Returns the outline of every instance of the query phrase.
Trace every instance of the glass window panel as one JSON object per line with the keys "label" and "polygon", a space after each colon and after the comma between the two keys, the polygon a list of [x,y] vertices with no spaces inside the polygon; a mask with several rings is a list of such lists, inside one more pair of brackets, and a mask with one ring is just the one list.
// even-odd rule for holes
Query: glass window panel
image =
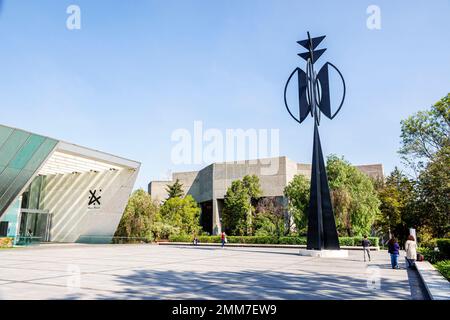
{"label": "glass window panel", "polygon": [[10,128],[0,125],[0,148],[3,144],[8,138],[14,129]]}
{"label": "glass window panel", "polygon": [[20,170],[19,169],[11,168],[7,167],[0,175],[0,198],[4,193],[14,181],[17,176],[20,172]]}
{"label": "glass window panel", "polygon": [[35,135],[31,135],[28,139],[24,144],[20,150],[10,162],[8,166],[14,168],[20,169],[24,168],[27,163],[31,158],[35,152],[43,142],[45,139],[44,137]]}
{"label": "glass window panel", "polygon": [[24,169],[20,171],[17,176],[12,183],[7,185],[7,190],[2,194],[0,194],[0,217],[6,208],[13,200],[36,172],[39,167],[56,145],[58,141],[51,139],[46,139],[40,146],[33,154],[31,158],[26,165]]}
{"label": "glass window panel", "polygon": [[11,159],[13,158],[30,135],[24,131],[15,130],[14,131],[0,148],[0,166],[7,166]]}

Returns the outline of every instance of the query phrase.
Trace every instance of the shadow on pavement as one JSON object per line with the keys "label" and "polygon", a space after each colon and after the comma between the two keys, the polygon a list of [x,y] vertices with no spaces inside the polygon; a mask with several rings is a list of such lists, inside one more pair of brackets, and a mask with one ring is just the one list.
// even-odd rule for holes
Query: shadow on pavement
{"label": "shadow on pavement", "polygon": [[367,279],[363,277],[336,275],[328,275],[306,272],[302,274],[284,273],[280,264],[280,271],[266,271],[260,272],[256,271],[222,272],[205,273],[165,270],[167,271],[156,271],[136,270],[133,274],[125,276],[117,276],[116,280],[118,285],[126,289],[115,292],[110,295],[100,295],[98,299],[240,299],[370,299],[412,299],[408,293],[405,297],[405,288],[409,288],[408,281],[396,281],[381,279],[379,288],[370,288],[367,284]]}

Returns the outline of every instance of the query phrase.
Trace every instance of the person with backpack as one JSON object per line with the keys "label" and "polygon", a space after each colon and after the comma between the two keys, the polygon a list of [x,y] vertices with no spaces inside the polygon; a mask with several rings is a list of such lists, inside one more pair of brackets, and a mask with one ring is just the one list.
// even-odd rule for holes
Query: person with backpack
{"label": "person with backpack", "polygon": [[405,244],[406,258],[409,267],[413,267],[417,258],[417,250],[416,252],[417,246],[414,236],[410,235],[409,235]]}
{"label": "person with backpack", "polygon": [[362,241],[362,245],[364,253],[364,262],[366,262],[366,252],[370,263],[371,260],[370,251],[371,242],[368,239],[367,235],[364,235],[364,237]]}
{"label": "person with backpack", "polygon": [[398,259],[399,255],[400,247],[396,238],[394,237],[393,237],[389,240],[388,245],[388,251],[390,255],[392,269],[399,269],[398,263]]}

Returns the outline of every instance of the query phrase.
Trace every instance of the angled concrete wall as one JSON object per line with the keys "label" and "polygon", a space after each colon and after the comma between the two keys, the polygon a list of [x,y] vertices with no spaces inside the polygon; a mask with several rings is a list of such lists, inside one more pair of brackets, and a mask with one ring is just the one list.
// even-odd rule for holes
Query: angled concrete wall
{"label": "angled concrete wall", "polygon": [[[139,170],[127,169],[122,169],[116,171],[90,172],[75,174],[53,175],[47,177],[42,201],[43,209],[49,211],[52,215],[52,222],[50,234],[50,241],[55,242],[109,242],[113,235],[120,221]],[[96,194],[101,196],[99,205],[89,205],[90,191],[96,190]]]}

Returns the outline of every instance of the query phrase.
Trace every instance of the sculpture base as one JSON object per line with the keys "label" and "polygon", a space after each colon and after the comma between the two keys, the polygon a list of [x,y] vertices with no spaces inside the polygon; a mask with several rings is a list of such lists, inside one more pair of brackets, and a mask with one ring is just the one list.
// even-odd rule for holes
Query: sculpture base
{"label": "sculpture base", "polygon": [[311,250],[301,249],[298,253],[302,256],[318,257],[323,258],[344,258],[348,257],[348,250]]}

